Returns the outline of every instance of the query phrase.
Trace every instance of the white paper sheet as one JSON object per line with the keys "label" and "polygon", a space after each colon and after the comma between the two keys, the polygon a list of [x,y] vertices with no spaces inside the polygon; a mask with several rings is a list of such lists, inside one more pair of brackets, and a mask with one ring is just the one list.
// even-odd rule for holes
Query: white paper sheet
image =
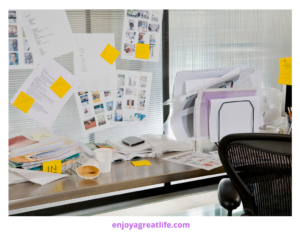
{"label": "white paper sheet", "polygon": [[[210,101],[209,126],[210,142],[218,142],[225,136],[230,134],[239,133],[251,133],[253,129],[255,133],[259,132],[259,126],[260,104],[260,97],[256,96],[251,97],[243,97],[235,98],[219,99],[215,99]],[[218,128],[219,124],[220,124],[220,140],[219,137],[219,132]],[[220,111],[220,123],[219,122],[219,109]],[[254,120],[252,119],[254,114]],[[247,102],[250,101],[251,103]]]}
{"label": "white paper sheet", "polygon": [[68,176],[67,174],[60,174],[37,171],[34,171],[21,169],[13,168],[9,168],[9,184],[13,184],[20,183],[28,181],[41,185],[43,185]]}
{"label": "white paper sheet", "polygon": [[[163,10],[143,10],[125,9],[123,30],[122,37],[122,45],[121,58],[123,59],[138,60],[154,62],[158,62],[159,58],[159,51],[162,30],[162,26]],[[136,53],[137,43],[148,44],[150,51],[148,60],[143,59],[135,58]]]}
{"label": "white paper sheet", "polygon": [[8,37],[9,59],[9,69],[35,69],[36,65],[35,59],[32,54],[32,49],[26,36],[22,29],[21,16],[21,10],[9,10],[8,13]]}
{"label": "white paper sheet", "polygon": [[85,134],[89,134],[95,132],[111,127],[112,118],[113,100],[112,92],[109,90],[101,91],[89,91],[77,92],[75,93],[78,110],[81,121],[81,125],[83,128]]}
{"label": "white paper sheet", "polygon": [[[63,107],[67,101],[81,83],[81,81],[69,72],[54,60],[51,59],[46,62],[40,64],[29,76],[24,83],[20,88],[11,101],[12,105],[21,91],[22,91],[36,100],[34,102],[27,114],[36,120],[48,127],[51,127],[56,118]],[[53,91],[50,87],[61,76],[71,87],[65,95],[61,98],[55,93]]]}
{"label": "white paper sheet", "polygon": [[57,57],[77,50],[77,46],[74,39],[73,35],[65,10],[22,10],[22,23],[24,31],[32,49],[33,57],[37,63],[43,62],[49,59]]}
{"label": "white paper sheet", "polygon": [[197,88],[201,88],[201,86],[208,82],[212,81],[218,78],[207,78],[209,79],[204,79],[192,80],[188,80],[184,82],[185,89],[185,93],[183,94],[187,94],[191,91]]}
{"label": "white paper sheet", "polygon": [[110,90],[114,88],[115,84],[113,83],[115,80],[114,78],[116,70],[116,64],[114,63],[111,65],[100,56],[102,52],[108,44],[115,47],[115,41],[114,34],[110,33],[94,34],[79,34],[75,33],[77,34],[73,34],[79,49],[74,52],[74,72],[75,76],[79,78],[83,82],[77,91]]}
{"label": "white paper sheet", "polygon": [[152,77],[152,73],[146,72],[127,71],[123,70],[117,70],[117,73],[115,77],[117,85],[114,91],[113,123],[112,121],[112,125],[119,125],[123,126],[128,125],[146,125],[148,120],[148,113],[150,97]]}

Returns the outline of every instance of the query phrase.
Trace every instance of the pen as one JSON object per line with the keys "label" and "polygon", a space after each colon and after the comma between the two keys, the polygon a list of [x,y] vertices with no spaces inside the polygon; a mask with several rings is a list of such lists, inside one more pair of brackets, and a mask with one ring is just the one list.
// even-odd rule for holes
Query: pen
{"label": "pen", "polygon": [[287,107],[288,109],[288,113],[290,117],[290,121],[292,124],[292,115],[289,107]]}

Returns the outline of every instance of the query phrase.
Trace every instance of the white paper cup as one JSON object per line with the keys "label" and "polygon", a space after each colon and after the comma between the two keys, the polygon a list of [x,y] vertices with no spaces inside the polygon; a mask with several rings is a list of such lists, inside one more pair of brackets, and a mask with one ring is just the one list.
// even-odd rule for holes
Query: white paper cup
{"label": "white paper cup", "polygon": [[84,179],[93,179],[97,177],[100,173],[100,169],[99,164],[96,159],[90,159],[81,166],[76,169],[78,176]]}
{"label": "white paper cup", "polygon": [[107,173],[111,171],[111,167],[112,155],[113,150],[108,148],[102,148],[94,150],[95,154],[95,157],[99,164],[101,173]]}

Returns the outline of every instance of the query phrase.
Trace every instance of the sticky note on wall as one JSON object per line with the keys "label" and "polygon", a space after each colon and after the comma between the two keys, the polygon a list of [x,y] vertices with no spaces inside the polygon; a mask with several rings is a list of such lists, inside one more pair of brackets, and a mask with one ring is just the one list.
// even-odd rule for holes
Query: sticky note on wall
{"label": "sticky note on wall", "polygon": [[278,81],[279,84],[290,85],[292,85],[292,57],[287,57],[289,58],[280,58],[279,61],[279,65],[280,69]]}
{"label": "sticky note on wall", "polygon": [[14,106],[19,109],[25,113],[29,113],[28,112],[33,104],[35,100],[35,99],[26,94],[25,92],[21,91],[19,95],[17,97],[13,104],[13,106]]}
{"label": "sticky note on wall", "polygon": [[147,59],[147,60],[149,59],[150,49],[150,45],[148,44],[137,43],[136,45],[136,49],[135,58],[143,59]]}
{"label": "sticky note on wall", "polygon": [[104,49],[100,55],[102,58],[110,64],[112,65],[119,55],[120,53],[119,51],[109,44],[108,44],[105,49]]}
{"label": "sticky note on wall", "polygon": [[51,86],[50,88],[55,94],[61,98],[63,98],[64,95],[71,89],[71,85],[64,79],[60,76]]}
{"label": "sticky note on wall", "polygon": [[45,172],[61,174],[62,165],[61,164],[61,160],[52,160],[54,161],[43,162],[42,164],[43,168],[43,172]]}

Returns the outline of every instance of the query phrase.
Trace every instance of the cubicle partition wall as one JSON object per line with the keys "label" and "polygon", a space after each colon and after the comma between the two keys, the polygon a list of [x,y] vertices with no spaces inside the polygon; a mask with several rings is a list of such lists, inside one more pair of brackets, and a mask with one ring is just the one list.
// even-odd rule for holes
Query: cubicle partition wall
{"label": "cubicle partition wall", "polygon": [[[120,59],[120,55],[116,61],[116,69],[139,71],[148,72],[152,72],[152,82],[148,122],[148,126],[137,126],[133,128],[132,126],[116,126],[93,134],[85,135],[80,124],[80,119],[74,94],[70,98],[58,116],[51,129],[56,134],[64,136],[69,135],[72,139],[84,142],[102,142],[107,139],[114,139],[121,138],[132,135],[139,135],[149,133],[154,133],[159,134],[163,133],[163,121],[162,92],[163,88],[162,79],[162,54],[161,50],[162,46],[160,44],[160,53],[159,62],[146,62]],[[122,34],[123,28],[124,10],[66,10],[66,11],[73,33],[115,33],[115,48],[121,52]],[[40,123],[31,118],[16,108],[9,104],[9,134],[17,132],[34,127],[43,127]],[[10,101],[19,88],[30,74],[33,70],[9,70],[9,99]],[[73,52],[54,59],[74,75]]]}

